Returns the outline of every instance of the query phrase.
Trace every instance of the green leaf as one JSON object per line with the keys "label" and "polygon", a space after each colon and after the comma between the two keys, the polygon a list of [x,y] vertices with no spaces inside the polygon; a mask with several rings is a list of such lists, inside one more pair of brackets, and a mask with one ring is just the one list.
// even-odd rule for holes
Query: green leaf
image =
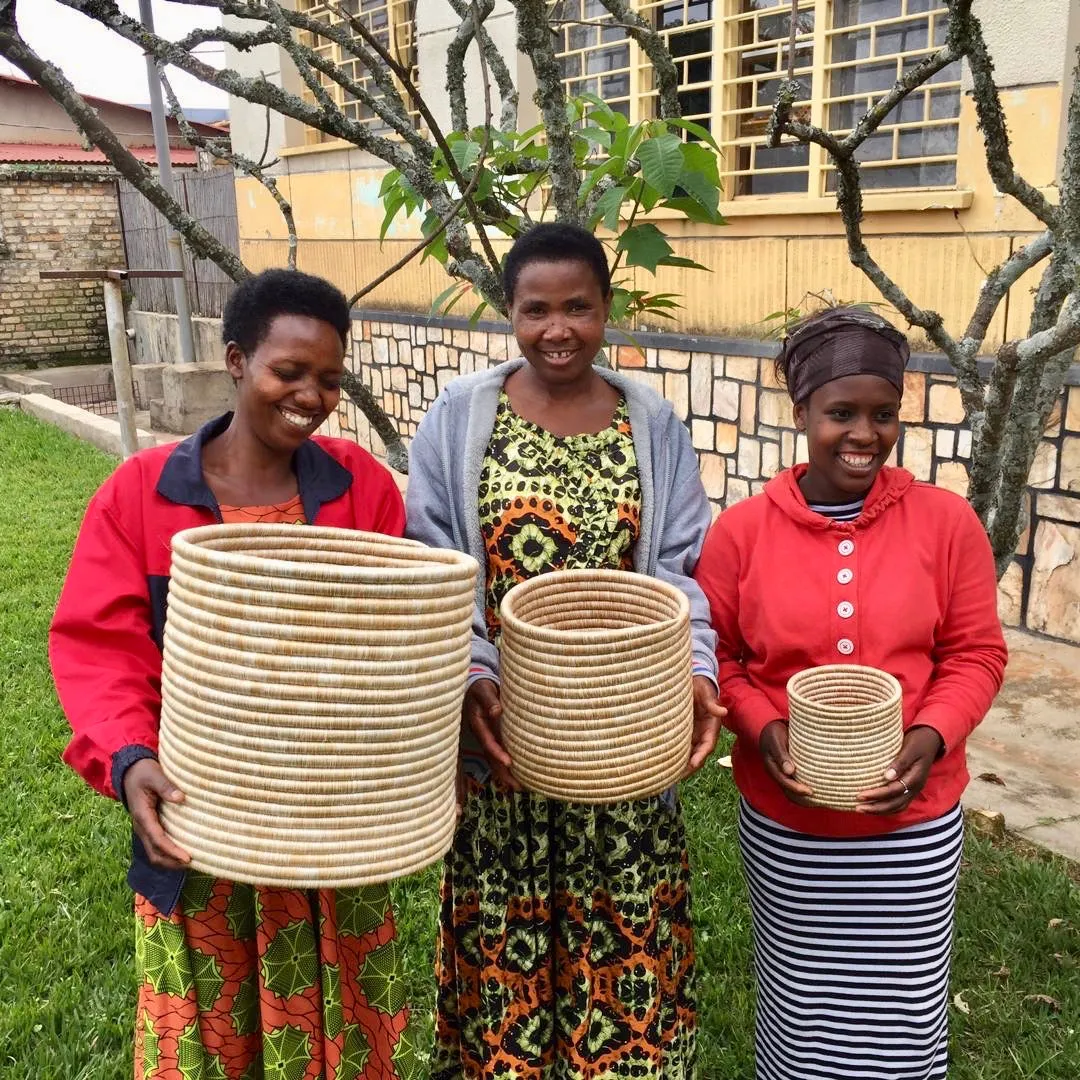
{"label": "green leaf", "polygon": [[680,118],[665,120],[668,126],[674,126],[685,130],[720,153],[720,148],[711,133],[701,125],[693,121]]}
{"label": "green leaf", "polygon": [[637,157],[642,167],[642,174],[646,182],[658,192],[661,197],[668,198],[672,196],[678,179],[684,168],[683,144],[677,136],[671,133],[665,133],[642,142],[637,151]]}
{"label": "green leaf", "polygon": [[692,221],[714,224],[723,224],[724,220],[718,211],[711,211],[698,200],[687,197],[679,197],[667,200],[660,204],[661,208],[673,210],[679,212]]}
{"label": "green leaf", "polygon": [[[442,230],[429,244],[424,250],[421,260],[421,263],[431,256],[444,265],[449,259],[445,230]],[[434,235],[441,223],[441,216],[433,210],[428,210],[421,227],[422,234],[429,237]]]}
{"label": "green leaf", "polygon": [[449,286],[437,295],[432,302],[430,312],[432,314],[437,314],[441,313],[443,303],[457,290],[462,289],[462,283],[455,281]]}
{"label": "green leaf", "polygon": [[597,222],[602,220],[605,227],[612,232],[617,230],[620,216],[619,212],[627,194],[627,188],[620,186],[615,186],[603,193],[598,200],[589,221],[590,227],[595,228]]}
{"label": "green leaf", "polygon": [[695,199],[712,212],[716,213],[718,209],[720,186],[718,163],[715,154],[700,144],[686,144],[684,148],[684,167],[678,178],[677,185],[691,197]]}
{"label": "green leaf", "polygon": [[655,273],[656,266],[664,259],[671,256],[673,250],[664,236],[656,226],[650,223],[642,223],[623,232],[618,241],[618,249],[626,252],[627,265],[641,266]]}
{"label": "green leaf", "polygon": [[610,312],[610,319],[614,322],[620,322],[625,319],[627,308],[631,298],[629,293],[625,289],[613,288],[612,302]]}
{"label": "green leaf", "polygon": [[674,266],[698,269],[711,272],[710,268],[691,259],[672,255],[668,255],[658,260],[658,265],[669,266]]}
{"label": "green leaf", "polygon": [[449,142],[449,148],[452,156],[459,169],[463,172],[472,167],[479,158],[481,145],[468,139],[462,139],[455,141]]}
{"label": "green leaf", "polygon": [[486,301],[482,301],[474,310],[469,317],[469,325],[475,327],[479,321],[484,311],[487,309],[488,305]]}
{"label": "green leaf", "polygon": [[379,197],[384,198],[390,191],[399,190],[399,182],[401,178],[400,170],[395,169],[390,169],[385,174],[381,183],[379,191]]}
{"label": "green leaf", "polygon": [[598,127],[583,127],[576,133],[582,138],[593,144],[606,148],[610,147],[612,136],[610,132]]}
{"label": "green leaf", "polygon": [[619,158],[608,158],[606,162],[592,169],[579,188],[578,197],[579,202],[583,202],[593,188],[606,175],[618,175],[618,171],[624,167],[624,162]]}

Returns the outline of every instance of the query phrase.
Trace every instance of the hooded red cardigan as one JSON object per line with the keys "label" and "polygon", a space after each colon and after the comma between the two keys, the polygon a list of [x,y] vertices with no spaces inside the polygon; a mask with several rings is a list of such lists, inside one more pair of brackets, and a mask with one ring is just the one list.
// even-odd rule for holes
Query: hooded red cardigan
{"label": "hooded red cardigan", "polygon": [[[719,681],[728,724],[738,737],[734,753],[735,780],[742,794],[758,811],[790,829],[821,836],[872,835],[941,816],[958,801],[968,780],[964,746],[966,738],[986,714],[1002,682],[1007,656],[996,607],[996,580],[991,550],[982,526],[966,501],[951,492],[915,480],[905,469],[882,467],[856,520],[840,524],[810,510],[797,484],[807,467],[801,464],[774,477],[762,493],[723,511],[708,534],[695,576],[708,597],[718,639]],[[903,686],[904,728],[922,724],[938,731],[944,743],[944,755],[935,762],[924,790],[899,814],[884,816],[802,807],[789,801],[764,768],[758,747],[761,732],[770,721],[787,717],[786,683],[792,674],[809,667],[837,663],[863,664],[891,672]]]}

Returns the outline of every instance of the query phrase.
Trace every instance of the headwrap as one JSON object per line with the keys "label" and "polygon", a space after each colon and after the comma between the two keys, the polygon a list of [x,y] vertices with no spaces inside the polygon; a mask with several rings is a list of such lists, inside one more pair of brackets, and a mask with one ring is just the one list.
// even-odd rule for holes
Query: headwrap
{"label": "headwrap", "polygon": [[884,319],[864,309],[838,308],[814,317],[798,327],[784,340],[781,351],[790,395],[794,403],[803,402],[817,389],[826,383],[849,375],[870,374],[884,378],[903,393],[903,373],[910,355],[910,349],[905,336]]}

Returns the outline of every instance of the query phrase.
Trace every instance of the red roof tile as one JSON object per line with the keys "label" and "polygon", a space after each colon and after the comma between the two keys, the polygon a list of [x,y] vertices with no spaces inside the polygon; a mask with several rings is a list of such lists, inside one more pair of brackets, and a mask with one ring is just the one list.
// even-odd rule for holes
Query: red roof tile
{"label": "red roof tile", "polygon": [[[87,150],[79,146],[51,144],[0,143],[0,163],[48,163],[52,162],[98,164],[108,163],[105,155],[97,149]],[[197,152],[191,148],[172,148],[171,159],[173,165],[197,165]],[[150,165],[156,164],[156,155],[153,147],[129,147],[130,152],[139,160]]]}

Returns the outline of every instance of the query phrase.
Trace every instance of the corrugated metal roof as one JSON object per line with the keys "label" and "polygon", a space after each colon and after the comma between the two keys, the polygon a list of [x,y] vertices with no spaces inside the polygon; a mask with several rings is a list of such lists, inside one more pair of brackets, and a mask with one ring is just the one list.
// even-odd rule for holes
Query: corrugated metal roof
{"label": "corrugated metal roof", "polygon": [[[0,143],[0,163],[53,163],[108,164],[107,157],[97,148],[88,150],[78,146],[54,144]],[[197,151],[191,148],[173,148],[171,152],[172,164],[182,166],[197,164]],[[150,165],[156,164],[156,155],[153,147],[128,147],[129,151],[139,160]]]}

